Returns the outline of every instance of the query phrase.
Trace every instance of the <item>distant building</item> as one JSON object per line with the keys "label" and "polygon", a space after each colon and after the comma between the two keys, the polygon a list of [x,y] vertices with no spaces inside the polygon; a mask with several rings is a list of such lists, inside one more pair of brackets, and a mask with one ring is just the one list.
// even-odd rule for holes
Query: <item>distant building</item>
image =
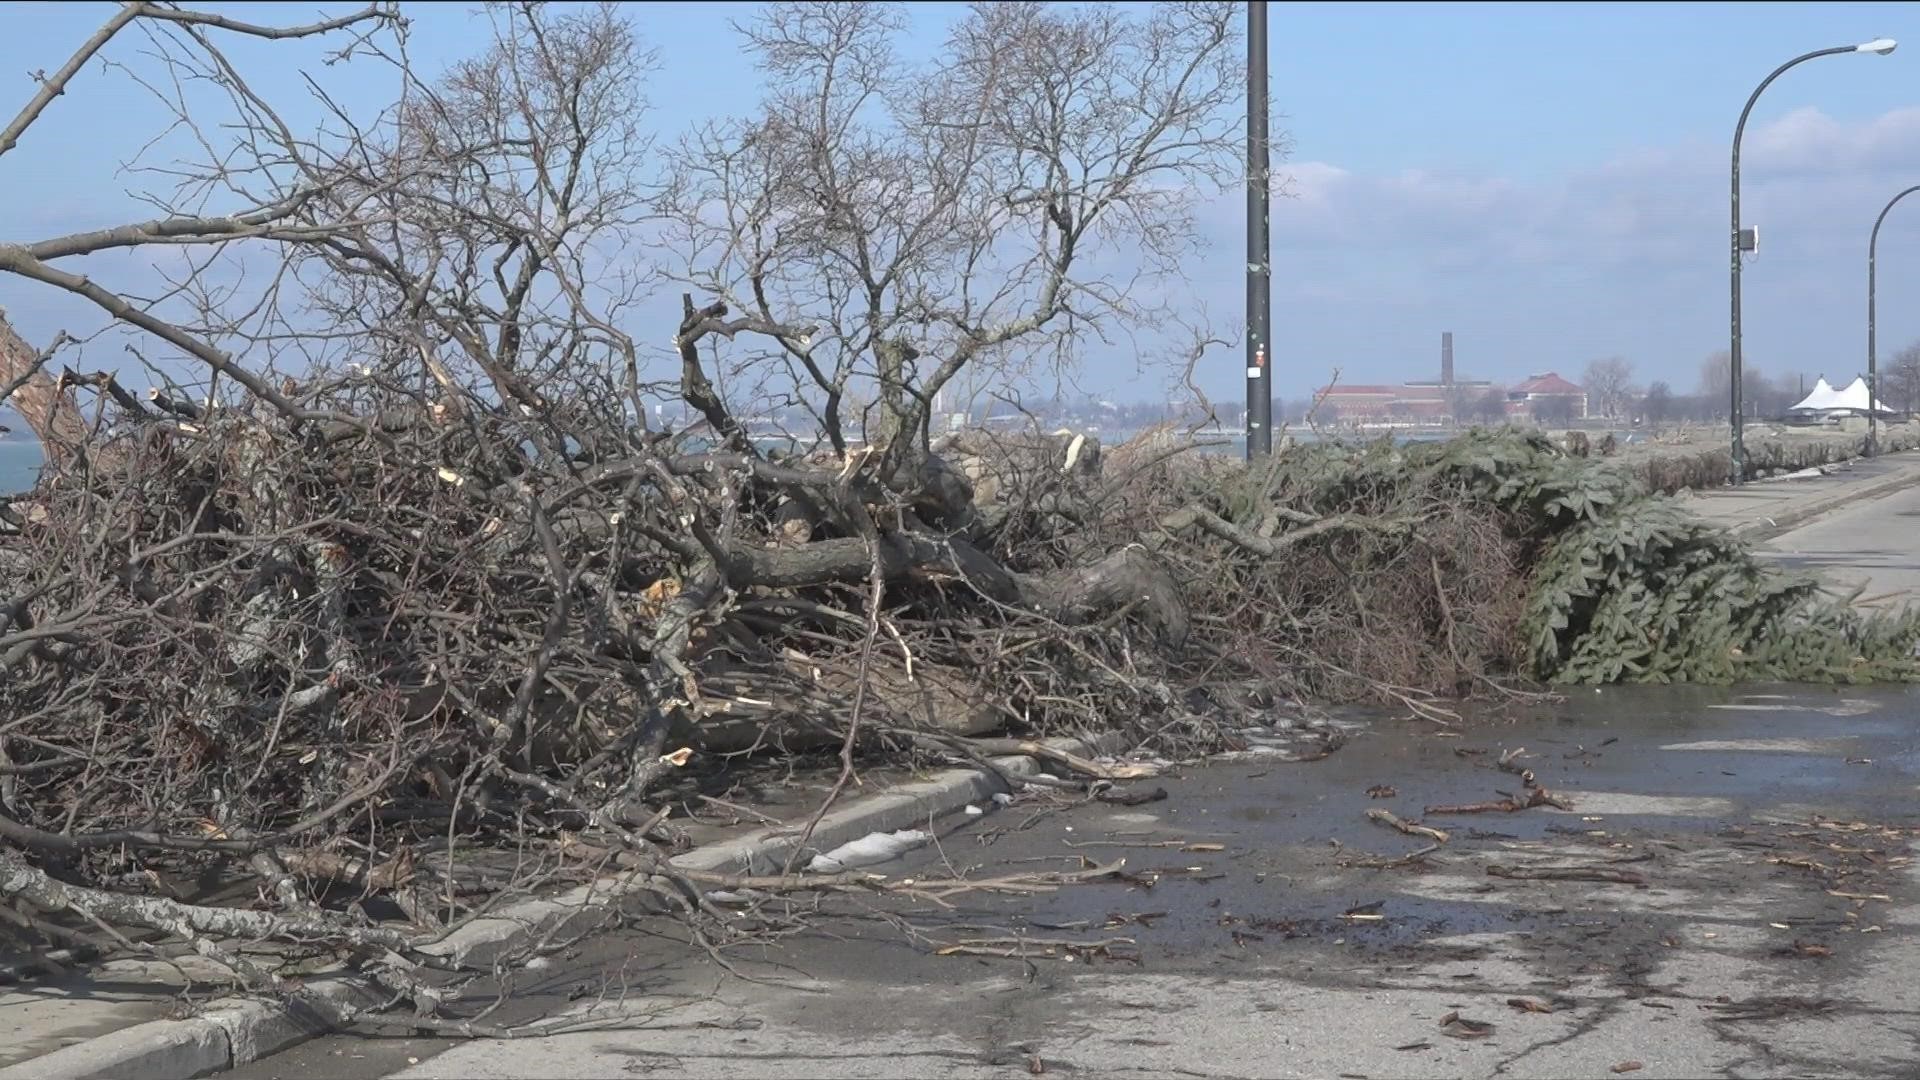
{"label": "distant building", "polygon": [[1453,334],[1445,331],[1441,336],[1439,380],[1415,380],[1393,385],[1337,385],[1316,390],[1316,399],[1329,419],[1351,424],[1444,425],[1455,421],[1455,409],[1477,399],[1483,399],[1493,384],[1485,380],[1456,379]]}
{"label": "distant building", "polygon": [[1502,409],[1509,418],[1560,420],[1584,419],[1587,415],[1587,392],[1552,372],[1537,374],[1509,389],[1499,389],[1491,381],[1456,378],[1452,333],[1442,333],[1439,380],[1414,380],[1392,385],[1337,385],[1316,390],[1316,399],[1329,419],[1355,425],[1443,425],[1465,421],[1478,422],[1497,418]]}
{"label": "distant building", "polygon": [[1397,385],[1337,385],[1316,390],[1315,399],[1339,421],[1351,423],[1443,423],[1453,418],[1447,389],[1436,383]]}
{"label": "distant building", "polygon": [[1414,380],[1392,385],[1338,384],[1315,391],[1316,398],[1330,418],[1353,424],[1442,425],[1459,420],[1454,414],[1456,408],[1470,409],[1495,387],[1485,379]]}
{"label": "distant building", "polygon": [[1588,416],[1586,390],[1552,372],[1535,375],[1507,390],[1507,411],[1511,417],[1584,419]]}
{"label": "distant building", "polygon": [[[1487,418],[1479,410],[1491,392],[1511,419],[1576,420],[1588,417],[1585,389],[1551,372],[1535,375],[1511,387],[1501,388],[1487,380],[1459,380],[1448,386],[1435,381],[1410,381],[1394,385],[1368,384],[1335,385],[1318,389],[1315,394],[1326,417],[1343,423],[1363,425],[1442,425],[1459,422],[1480,422]],[[1466,414],[1457,417],[1456,408]]]}

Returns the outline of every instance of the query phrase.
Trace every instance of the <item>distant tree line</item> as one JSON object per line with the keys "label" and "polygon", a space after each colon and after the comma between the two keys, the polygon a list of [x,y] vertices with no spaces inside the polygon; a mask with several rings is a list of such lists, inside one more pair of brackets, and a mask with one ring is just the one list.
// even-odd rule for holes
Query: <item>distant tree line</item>
{"label": "distant tree line", "polygon": [[[1661,425],[1724,422],[1731,406],[1729,355],[1721,350],[1701,361],[1694,386],[1683,391],[1664,378],[1640,384],[1632,361],[1614,355],[1586,364],[1580,382],[1587,395],[1587,416],[1591,419]],[[1095,425],[1111,430],[1136,430],[1166,423],[1189,425],[1214,423],[1231,432],[1244,428],[1245,408],[1242,400],[1117,402],[1089,394],[1016,400],[983,394],[967,412],[973,421],[1026,415],[1038,422]],[[1750,367],[1744,372],[1743,403],[1750,418],[1779,417],[1805,396],[1822,373],[1772,374]],[[1920,342],[1915,342],[1883,361],[1878,396],[1894,409],[1920,412]],[[1480,386],[1455,388],[1449,398],[1451,416],[1461,425],[1497,426],[1511,419],[1505,389]],[[1275,422],[1297,426],[1306,422],[1310,413],[1318,423],[1334,423],[1340,418],[1331,404],[1314,409],[1314,398],[1275,399]],[[1556,398],[1535,402],[1527,415],[1533,422],[1550,425],[1567,423],[1578,417],[1573,400]],[[1850,369],[1824,375],[1836,388],[1850,383],[1857,373]]]}
{"label": "distant tree line", "polygon": [[[1726,421],[1731,407],[1729,355],[1724,351],[1715,353],[1702,362],[1692,394],[1679,392],[1667,380],[1656,380],[1641,388],[1629,389],[1625,414],[1651,424]],[[1744,411],[1752,418],[1778,417],[1804,398],[1821,376],[1838,389],[1852,382],[1861,372],[1849,367],[1830,372],[1774,374],[1748,367],[1744,373],[1742,393]],[[1920,342],[1902,349],[1881,363],[1877,396],[1891,408],[1904,411],[1920,411]]]}
{"label": "distant tree line", "polygon": [[[1679,390],[1667,379],[1655,379],[1643,385],[1635,381],[1633,363],[1614,356],[1590,363],[1583,374],[1590,416],[1659,425],[1725,422],[1731,409],[1731,373],[1728,353],[1720,350],[1700,363],[1693,388]],[[1849,367],[1829,372],[1771,373],[1749,366],[1743,374],[1743,410],[1751,418],[1779,417],[1804,398],[1821,376],[1838,388],[1849,384],[1860,373]],[[1920,411],[1920,342],[1907,346],[1881,363],[1878,397],[1895,410]]]}

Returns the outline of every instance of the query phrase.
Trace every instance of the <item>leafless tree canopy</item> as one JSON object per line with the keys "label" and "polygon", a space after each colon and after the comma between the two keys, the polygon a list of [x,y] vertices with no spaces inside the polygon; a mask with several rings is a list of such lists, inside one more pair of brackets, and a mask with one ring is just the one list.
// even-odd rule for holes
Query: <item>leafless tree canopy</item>
{"label": "leafless tree canopy", "polygon": [[1640,407],[1644,419],[1651,424],[1658,425],[1675,418],[1678,410],[1675,396],[1669,384],[1663,380],[1656,380],[1648,388],[1641,400]]}
{"label": "leafless tree canopy", "polygon": [[1716,415],[1725,417],[1730,406],[1731,368],[1730,354],[1723,350],[1715,353],[1704,359],[1700,365],[1696,393],[1707,402],[1714,403],[1713,407],[1719,410]]}
{"label": "leafless tree canopy", "polygon": [[1588,396],[1588,407],[1590,414],[1612,418],[1621,415],[1629,402],[1633,370],[1632,364],[1621,357],[1610,357],[1589,362],[1584,373],[1584,387]]}
{"label": "leafless tree canopy", "polygon": [[1898,401],[1907,412],[1920,412],[1920,343],[1908,345],[1896,353],[1882,378],[1882,385],[1889,401]]}
{"label": "leafless tree canopy", "polygon": [[[1015,373],[1036,362],[1069,360],[1090,334],[1118,331],[1153,308],[1138,287],[1173,271],[1194,242],[1190,211],[1200,185],[1230,176],[1235,95],[1233,4],[1162,4],[1142,13],[1025,3],[976,5],[931,64],[909,67],[896,57],[900,13],[881,4],[776,4],[763,22],[742,30],[775,88],[759,116],[710,124],[673,146],[670,188],[660,203],[676,260],[668,279],[725,303],[766,340],[729,356],[729,380],[809,403],[837,452],[864,436],[888,448],[890,468],[909,465],[925,444],[933,398],[965,369]],[[848,409],[863,381],[872,387],[870,411]]]}

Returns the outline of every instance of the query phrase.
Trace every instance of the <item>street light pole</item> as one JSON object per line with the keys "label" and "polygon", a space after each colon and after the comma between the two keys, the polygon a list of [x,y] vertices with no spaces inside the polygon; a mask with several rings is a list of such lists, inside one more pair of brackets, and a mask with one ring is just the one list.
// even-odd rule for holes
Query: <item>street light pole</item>
{"label": "street light pole", "polygon": [[1247,406],[1246,410],[1247,460],[1272,453],[1272,392],[1270,334],[1271,312],[1268,77],[1267,0],[1248,0],[1247,168],[1246,345]]}
{"label": "street light pole", "polygon": [[1864,44],[1823,49],[1807,53],[1781,65],[1762,81],[1749,98],[1739,118],[1734,137],[1731,161],[1731,327],[1730,364],[1731,424],[1732,428],[1730,482],[1736,486],[1742,482],[1744,468],[1741,274],[1743,246],[1740,213],[1740,184],[1739,161],[1744,130],[1753,107],[1766,88],[1784,72],[1806,61],[1826,56],[1853,53],[1890,54],[1898,44],[1892,39],[1882,38]]}
{"label": "street light pole", "polygon": [[1877,407],[1879,399],[1877,389],[1876,311],[1876,272],[1877,240],[1882,224],[1895,205],[1908,195],[1920,190],[1919,184],[1898,192],[1885,206],[1876,220],[1871,233],[1868,260],[1867,361],[1867,380],[1869,392],[1869,430],[1867,444],[1867,457],[1877,455]]}

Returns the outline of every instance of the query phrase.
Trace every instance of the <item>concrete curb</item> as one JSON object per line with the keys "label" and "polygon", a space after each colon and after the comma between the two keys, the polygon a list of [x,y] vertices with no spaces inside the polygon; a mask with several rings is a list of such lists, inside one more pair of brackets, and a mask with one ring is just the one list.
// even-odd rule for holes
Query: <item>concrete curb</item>
{"label": "concrete curb", "polygon": [[1762,542],[1776,538],[1812,520],[1853,503],[1877,499],[1920,484],[1920,462],[1908,462],[1909,468],[1858,488],[1834,493],[1790,508],[1774,516],[1747,521],[1731,527],[1729,531],[1742,538]]}
{"label": "concrete curb", "polygon": [[[333,1026],[311,1002],[231,998],[213,1002],[194,1018],[145,1022],[0,1069],[0,1080],[188,1080],[245,1065],[331,1031]],[[822,817],[807,848],[827,850],[873,832],[903,829],[950,814],[1006,788],[997,776],[978,769],[952,770],[855,801]],[[543,935],[584,931],[613,903],[623,899],[624,878],[606,878],[550,899],[526,901],[463,927],[424,951],[483,966],[503,953]],[[776,872],[797,845],[796,830],[766,829],[696,850],[671,860],[682,870],[748,874]],[[353,1015],[388,999],[365,979],[342,975],[308,980],[308,991],[344,1015]],[[1047,746],[1084,756],[1116,753],[1126,745],[1118,735],[1047,741]],[[990,759],[1003,773],[1028,777],[1043,770],[1039,762],[1025,755]]]}

